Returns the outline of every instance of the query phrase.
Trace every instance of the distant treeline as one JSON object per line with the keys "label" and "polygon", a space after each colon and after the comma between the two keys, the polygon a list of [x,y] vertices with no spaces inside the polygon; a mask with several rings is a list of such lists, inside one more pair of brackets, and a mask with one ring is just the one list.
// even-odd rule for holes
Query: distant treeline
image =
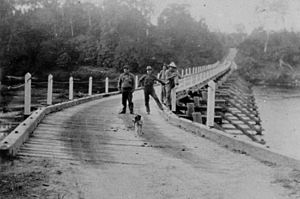
{"label": "distant treeline", "polygon": [[240,74],[247,78],[249,80],[255,83],[266,83],[270,84],[279,83],[295,83],[300,80],[299,70],[300,68],[300,35],[299,33],[283,31],[279,32],[268,32],[262,28],[256,28],[239,46],[236,61],[240,69]]}
{"label": "distant treeline", "polygon": [[225,53],[226,39],[224,35],[210,32],[204,20],[198,21],[191,17],[186,4],[173,4],[162,11],[155,26],[151,21],[154,6],[147,0],[105,0],[99,5],[91,3],[72,0],[1,0],[0,5],[0,65],[5,75],[23,75],[28,71],[38,76],[51,71],[64,71],[71,72],[77,70],[79,66],[91,66],[95,68],[102,68],[119,71],[124,64],[129,64],[133,72],[144,71],[144,67],[149,64],[158,70],[163,62],[175,61],[181,67],[187,67],[212,63],[223,58]]}

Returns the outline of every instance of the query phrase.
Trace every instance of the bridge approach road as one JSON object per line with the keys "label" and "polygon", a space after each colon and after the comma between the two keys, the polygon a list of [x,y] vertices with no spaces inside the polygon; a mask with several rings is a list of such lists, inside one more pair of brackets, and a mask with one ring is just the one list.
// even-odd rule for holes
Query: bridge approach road
{"label": "bridge approach road", "polygon": [[[132,120],[133,116],[129,114],[123,115],[117,114],[121,107],[121,101],[119,95],[86,103],[48,115],[38,127],[32,136],[20,150],[19,155],[22,159],[48,160],[53,162],[53,169],[63,171],[61,175],[52,175],[52,182],[63,182],[64,186],[60,187],[60,191],[64,193],[64,198],[83,198],[90,199],[109,198],[113,199],[117,198],[156,199],[168,198],[197,199],[201,198],[244,199],[265,199],[294,198],[299,197],[299,186],[292,183],[290,170],[286,168],[280,168],[260,162],[248,156],[230,151],[206,139],[168,124],[161,116],[152,99],[151,104],[152,111],[150,115],[146,115],[144,105],[142,91],[135,91],[134,96],[135,112],[140,114],[144,117],[143,136],[135,136]],[[294,171],[294,177],[300,175]]]}

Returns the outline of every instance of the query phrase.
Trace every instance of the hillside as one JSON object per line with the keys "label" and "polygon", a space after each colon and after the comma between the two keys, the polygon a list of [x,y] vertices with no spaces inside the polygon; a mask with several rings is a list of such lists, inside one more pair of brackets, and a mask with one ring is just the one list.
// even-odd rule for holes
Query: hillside
{"label": "hillside", "polygon": [[297,85],[300,80],[300,35],[297,33],[284,31],[280,32],[267,33],[266,31],[260,30],[255,31],[249,36],[239,45],[236,60],[241,77],[242,76],[253,83],[258,84],[274,84]]}

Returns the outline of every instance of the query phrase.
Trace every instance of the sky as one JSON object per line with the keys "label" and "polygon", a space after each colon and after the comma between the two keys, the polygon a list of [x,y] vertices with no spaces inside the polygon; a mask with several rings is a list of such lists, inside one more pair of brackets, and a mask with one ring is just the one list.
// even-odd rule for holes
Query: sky
{"label": "sky", "polygon": [[[285,29],[289,31],[300,31],[300,0],[151,0],[155,7],[154,16],[159,16],[161,12],[168,4],[177,3],[181,3],[190,4],[190,14],[196,19],[204,18],[211,31],[232,32],[236,32],[236,28],[238,24],[243,24],[245,28],[245,32],[250,33],[256,27],[263,26],[265,30],[276,31]],[[153,24],[157,20],[153,17]]]}

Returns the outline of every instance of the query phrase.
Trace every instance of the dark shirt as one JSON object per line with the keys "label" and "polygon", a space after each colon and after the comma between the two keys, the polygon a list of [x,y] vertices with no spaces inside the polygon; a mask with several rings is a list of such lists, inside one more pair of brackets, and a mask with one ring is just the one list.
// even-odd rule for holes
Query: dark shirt
{"label": "dark shirt", "polygon": [[153,88],[153,86],[156,80],[157,81],[161,83],[161,84],[165,84],[165,82],[163,82],[163,81],[159,79],[155,76],[151,74],[145,74],[147,75],[143,75],[140,79],[139,82],[143,84],[142,85],[146,88]]}
{"label": "dark shirt", "polygon": [[121,74],[119,78],[118,85],[119,89],[124,88],[130,89],[129,88],[133,89],[135,86],[135,79],[133,74],[131,73],[125,73]]}

